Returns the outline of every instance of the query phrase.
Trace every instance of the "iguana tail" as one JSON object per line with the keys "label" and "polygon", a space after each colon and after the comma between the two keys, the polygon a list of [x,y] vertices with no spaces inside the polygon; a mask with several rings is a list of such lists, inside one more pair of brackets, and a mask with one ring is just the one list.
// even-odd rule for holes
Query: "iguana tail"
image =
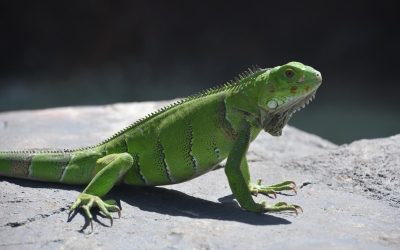
{"label": "iguana tail", "polygon": [[0,152],[0,176],[5,176],[42,181],[51,182],[58,182],[70,184],[88,184],[96,172],[96,161],[103,155],[95,150],[82,150],[78,151],[60,150],[53,151],[33,150],[31,151]]}
{"label": "iguana tail", "polygon": [[0,175],[27,179],[51,182],[59,182],[62,178],[63,173],[71,158],[71,153],[62,151],[48,151],[44,152],[32,150],[34,151],[0,152]]}

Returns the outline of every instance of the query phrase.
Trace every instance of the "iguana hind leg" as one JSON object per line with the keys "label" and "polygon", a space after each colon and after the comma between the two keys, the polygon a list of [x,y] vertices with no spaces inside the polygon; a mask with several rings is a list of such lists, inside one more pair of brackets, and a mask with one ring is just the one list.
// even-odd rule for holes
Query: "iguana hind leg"
{"label": "iguana hind leg", "polygon": [[133,159],[131,155],[127,153],[122,153],[118,154],[111,154],[97,160],[96,167],[98,172],[85,189],[78,197],[71,207],[70,209],[70,213],[74,211],[80,206],[89,220],[93,231],[92,219],[92,215],[90,211],[91,207],[98,207],[105,216],[110,219],[112,225],[113,220],[110,212],[118,212],[120,216],[120,209],[114,200],[103,201],[100,197],[106,195],[117,182],[121,180],[125,174],[133,165]]}

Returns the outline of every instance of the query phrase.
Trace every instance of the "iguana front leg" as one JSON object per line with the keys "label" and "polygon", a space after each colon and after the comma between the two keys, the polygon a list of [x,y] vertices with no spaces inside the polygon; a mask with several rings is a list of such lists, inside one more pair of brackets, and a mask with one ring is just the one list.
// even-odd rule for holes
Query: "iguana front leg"
{"label": "iguana front leg", "polygon": [[85,189],[78,197],[71,207],[70,209],[70,213],[76,210],[78,207],[82,208],[90,223],[93,231],[92,216],[90,209],[93,207],[97,206],[103,214],[109,218],[112,226],[113,219],[110,212],[118,212],[120,215],[120,210],[115,201],[113,200],[104,201],[100,198],[108,193],[111,189],[125,174],[133,165],[133,159],[131,155],[127,153],[122,153],[118,154],[111,154],[97,160],[96,164],[97,164],[96,168],[98,172]]}
{"label": "iguana front leg", "polygon": [[240,206],[246,210],[254,212],[271,212],[292,211],[297,214],[297,210],[301,210],[301,207],[294,205],[290,205],[283,202],[279,202],[273,205],[268,205],[264,202],[260,203],[256,203],[252,198],[252,193],[250,189],[250,177],[246,155],[250,141],[250,125],[244,121],[242,128],[238,133],[238,136],[234,144],[233,148],[229,154],[225,167],[225,171],[231,189]]}

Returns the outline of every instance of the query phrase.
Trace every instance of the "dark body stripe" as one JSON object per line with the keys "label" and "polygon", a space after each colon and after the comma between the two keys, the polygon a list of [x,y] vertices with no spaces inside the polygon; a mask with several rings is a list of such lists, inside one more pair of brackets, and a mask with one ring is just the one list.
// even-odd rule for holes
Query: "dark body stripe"
{"label": "dark body stripe", "polygon": [[187,154],[191,161],[192,166],[194,173],[197,173],[198,171],[198,162],[196,158],[195,157],[192,152],[193,148],[193,136],[194,136],[193,132],[193,128],[191,124],[188,124],[187,128],[187,132],[188,148],[186,151]]}
{"label": "dark body stripe", "polygon": [[133,156],[134,161],[134,165],[132,167],[135,172],[136,172],[140,179],[143,183],[143,184],[147,184],[147,182],[141,171],[141,168],[139,162],[139,155],[135,154]]}
{"label": "dark body stripe", "polygon": [[163,170],[164,173],[167,177],[170,182],[170,183],[174,183],[174,178],[171,174],[170,170],[166,161],[166,158],[163,146],[160,140],[160,138],[157,138],[156,147],[157,157],[158,163]]}
{"label": "dark body stripe", "polygon": [[227,114],[226,105],[224,98],[222,98],[218,101],[217,106],[217,114],[216,127],[223,130],[227,137],[234,138],[237,136],[237,132],[236,132],[227,118]]}

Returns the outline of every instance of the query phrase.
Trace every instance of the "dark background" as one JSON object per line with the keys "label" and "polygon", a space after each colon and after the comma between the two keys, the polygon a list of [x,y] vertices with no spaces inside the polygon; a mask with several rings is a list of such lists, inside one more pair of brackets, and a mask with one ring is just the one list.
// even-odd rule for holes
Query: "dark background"
{"label": "dark background", "polygon": [[261,1],[257,2],[211,1],[207,3],[180,1],[147,2],[129,1],[4,1],[0,5],[0,111],[5,111],[73,105],[94,105],[121,102],[168,99],[186,96],[231,79],[247,68],[256,65],[263,67],[272,67],[296,60],[312,66],[322,72],[324,81],[314,102],[291,119],[290,124],[338,143],[347,143],[357,139],[389,136],[400,132],[400,86],[399,47],[400,43],[399,10],[394,1]]}

